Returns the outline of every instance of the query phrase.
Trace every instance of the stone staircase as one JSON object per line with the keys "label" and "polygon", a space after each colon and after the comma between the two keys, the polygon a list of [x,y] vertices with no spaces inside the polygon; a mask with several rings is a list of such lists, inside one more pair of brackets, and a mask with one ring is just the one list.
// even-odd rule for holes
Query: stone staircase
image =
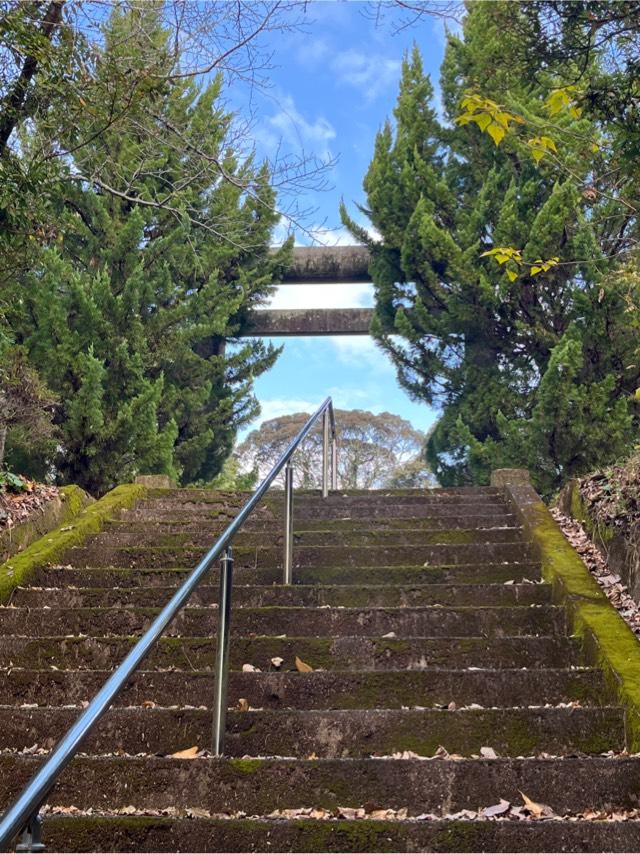
{"label": "stone staircase", "polygon": [[[534,555],[497,488],[437,490],[295,496],[294,586],[281,586],[283,498],[271,493],[236,539],[226,758],[209,756],[217,605],[217,572],[197,592],[60,779],[45,811],[44,841],[51,851],[300,851],[639,850],[640,821],[590,821],[583,813],[635,810],[640,798],[640,763],[625,754],[624,711],[610,701],[600,672],[581,665],[580,651],[566,632],[564,610],[553,605]],[[0,611],[0,813],[32,775],[43,752],[51,748],[246,499],[246,495],[189,490],[157,491],[65,557],[65,565],[43,568],[31,587],[16,589],[10,605]],[[555,817],[531,819],[523,809],[485,817],[480,811],[504,800],[523,808],[523,795],[550,806]],[[197,758],[173,757],[185,749]]]}

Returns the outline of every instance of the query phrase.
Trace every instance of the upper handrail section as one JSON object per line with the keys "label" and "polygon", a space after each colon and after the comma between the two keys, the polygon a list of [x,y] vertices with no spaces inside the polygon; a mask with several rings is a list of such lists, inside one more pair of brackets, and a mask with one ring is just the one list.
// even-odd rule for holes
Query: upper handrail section
{"label": "upper handrail section", "polygon": [[223,553],[230,560],[229,546],[233,538],[260,502],[280,472],[289,464],[294,453],[322,417],[325,444],[323,466],[323,496],[328,495],[327,438],[330,432],[333,450],[332,485],[336,489],[336,432],[335,415],[331,397],[327,397],[290,443],[256,490],[166,605],[55,747],[52,752],[0,820],[0,851],[6,851],[16,835],[26,828],[32,841],[27,850],[42,850],[39,838],[39,824],[38,812],[59,776],[78,751],[82,743],[100,720],[148,654],[165,629],[186,603],[196,588]]}

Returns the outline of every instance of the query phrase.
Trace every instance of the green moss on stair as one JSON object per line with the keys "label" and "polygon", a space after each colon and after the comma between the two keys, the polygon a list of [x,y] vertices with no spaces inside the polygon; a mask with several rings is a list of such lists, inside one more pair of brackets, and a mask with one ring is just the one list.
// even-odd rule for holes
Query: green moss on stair
{"label": "green moss on stair", "polygon": [[[48,564],[58,563],[69,549],[83,543],[87,537],[100,531],[107,521],[123,509],[132,507],[147,494],[145,489],[142,485],[127,484],[116,487],[102,498],[84,509],[70,524],[62,525],[37,540],[19,554],[12,557],[0,566],[0,604],[6,602],[14,589],[27,583],[35,571]],[[71,491],[71,501],[81,501],[80,497]]]}
{"label": "green moss on stair", "polygon": [[589,663],[602,668],[609,686],[626,711],[626,733],[627,749],[634,753],[640,751],[640,643],[629,627],[611,604],[577,553],[570,545],[559,527],[540,498],[530,486],[506,485],[505,490],[507,498],[523,523],[524,529],[533,542],[542,564],[543,578],[553,586],[554,602],[566,605],[572,631],[581,641]]}

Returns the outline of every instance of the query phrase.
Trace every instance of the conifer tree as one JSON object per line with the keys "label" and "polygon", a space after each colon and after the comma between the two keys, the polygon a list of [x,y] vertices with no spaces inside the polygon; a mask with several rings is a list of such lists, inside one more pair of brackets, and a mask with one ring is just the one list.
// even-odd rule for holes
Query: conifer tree
{"label": "conifer tree", "polygon": [[[278,352],[258,341],[225,348],[224,342],[237,334],[249,310],[262,301],[289,247],[272,256],[269,252],[270,234],[277,220],[268,171],[229,146],[234,118],[220,106],[221,79],[215,78],[201,91],[190,81],[158,75],[139,88],[127,128],[141,127],[139,135],[108,128],[76,153],[78,173],[91,176],[94,164],[100,164],[102,182],[108,181],[104,165],[108,161],[113,172],[131,176],[135,200],[84,181],[67,180],[57,244],[45,249],[40,267],[21,284],[20,298],[13,301],[11,324],[18,342],[28,349],[31,360],[59,400],[60,454],[55,463],[60,477],[99,493],[141,471],[177,475],[183,483],[210,480],[219,472],[231,448],[237,427],[254,415],[257,405],[251,392],[253,378],[272,364]],[[170,46],[162,26],[133,27],[130,15],[114,10],[105,35],[104,73],[113,79],[113,68],[122,67],[120,50],[132,61],[131,39],[153,32],[159,64],[164,50],[170,63]],[[165,183],[173,187],[170,207],[138,201],[158,198]],[[160,15],[154,3],[135,10],[135,14]],[[117,85],[106,111],[119,108]],[[211,164],[209,169],[192,169],[194,159]],[[150,151],[149,138],[157,140]]]}
{"label": "conifer tree", "polygon": [[[343,211],[343,218],[355,237],[372,247],[376,310],[372,331],[396,363],[400,382],[414,398],[442,407],[443,413],[427,445],[432,469],[444,484],[485,482],[495,465],[530,465],[544,491],[554,488],[565,475],[586,469],[603,453],[597,435],[611,436],[606,452],[614,456],[631,436],[638,369],[621,374],[619,367],[631,351],[628,336],[594,346],[595,331],[622,309],[620,295],[603,287],[603,278],[611,267],[608,222],[602,202],[581,196],[574,181],[563,177],[548,163],[538,163],[517,139],[505,138],[499,147],[475,126],[456,124],[464,93],[481,85],[484,96],[497,98],[508,90],[519,114],[530,115],[541,105],[540,91],[494,59],[505,50],[519,50],[504,31],[497,29],[486,3],[469,4],[463,38],[450,37],[441,71],[445,122],[440,122],[431,103],[433,93],[417,47],[404,62],[393,126],[389,121],[377,136],[373,158],[363,183],[368,203],[362,208],[383,240],[376,242]],[[498,247],[517,247],[527,262],[557,257],[558,263],[535,275],[496,264],[490,253]],[[588,175],[593,155],[585,154],[580,116],[561,119],[575,137],[574,147],[564,151],[576,175]],[[593,440],[576,452],[579,437],[593,420],[599,422]],[[566,398],[566,406],[558,405],[560,393]]]}

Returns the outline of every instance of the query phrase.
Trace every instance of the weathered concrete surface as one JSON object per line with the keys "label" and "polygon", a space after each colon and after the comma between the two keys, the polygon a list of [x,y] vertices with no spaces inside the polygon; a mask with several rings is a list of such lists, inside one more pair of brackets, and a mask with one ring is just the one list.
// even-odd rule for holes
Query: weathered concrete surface
{"label": "weathered concrete surface", "polygon": [[[606,692],[601,673],[591,668],[572,670],[564,668],[512,669],[497,667],[474,670],[440,668],[420,671],[316,671],[304,674],[289,670],[254,673],[232,671],[229,680],[229,706],[233,707],[244,697],[252,708],[345,709],[447,706],[453,701],[459,706],[475,703],[490,707],[499,702],[520,706],[575,702],[600,704]],[[5,703],[26,704],[36,702],[46,695],[49,705],[80,704],[98,691],[110,672],[106,670],[19,670],[0,672],[0,694]],[[209,671],[172,672],[145,670],[138,673],[127,688],[116,700],[116,706],[142,705],[146,701],[169,707],[179,697],[183,705],[209,706],[212,698],[212,675]]]}
{"label": "weathered concrete surface", "polygon": [[[268,672],[273,657],[283,658],[282,670],[294,671],[296,655],[316,669],[348,671],[369,670],[424,670],[451,666],[488,668],[501,667],[511,668],[566,667],[579,663],[579,647],[567,637],[465,638],[374,638],[236,637],[230,647],[231,668],[239,670],[247,663]],[[6,637],[0,647],[0,666],[45,669],[107,669],[124,658],[134,644],[135,638],[49,637],[36,638]],[[147,668],[168,668],[180,670],[212,670],[215,656],[215,638],[161,638],[146,661]]]}
{"label": "weathered concrete surface", "polygon": [[[149,757],[79,757],[64,773],[48,802],[57,805],[73,804],[84,810],[99,803],[102,809],[118,809],[133,802],[141,809],[189,808],[197,805],[212,812],[244,810],[248,814],[264,815],[276,809],[314,806],[329,809],[370,802],[394,809],[407,808],[410,815],[441,811],[454,812],[498,803],[502,797],[516,804],[522,803],[521,790],[536,802],[547,803],[557,814],[574,813],[587,809],[637,808],[640,801],[640,758],[580,758],[465,760],[397,760],[381,759],[341,760],[213,759],[185,760]],[[24,784],[42,761],[39,757],[0,754],[0,809]]]}
{"label": "weathered concrete surface", "polygon": [[287,284],[322,283],[356,283],[372,281],[369,271],[370,255],[367,247],[356,245],[349,246],[323,247],[296,247],[293,251],[293,263],[282,278],[282,282]]}
{"label": "weathered concrete surface", "polygon": [[367,308],[343,308],[339,309],[302,309],[260,310],[253,312],[249,322],[240,333],[242,337],[295,336],[358,335],[368,335],[374,311]]}
{"label": "weathered concrete surface", "polygon": [[640,821],[613,822],[573,821],[534,822],[406,821],[357,820],[318,821],[311,819],[287,820],[175,818],[118,816],[67,817],[53,816],[46,820],[47,837],[53,850],[124,852],[136,851],[263,852],[268,850],[302,852],[425,851],[452,852],[468,851],[491,852],[502,850],[517,852],[577,851],[586,852],[627,852],[640,850]]}
{"label": "weathered concrete surface", "polygon": [[[551,590],[544,584],[515,583],[510,585],[500,584],[466,584],[397,585],[393,587],[385,585],[281,585],[239,585],[234,592],[233,600],[235,607],[291,606],[298,607],[418,607],[431,605],[448,606],[502,606],[551,604]],[[11,603],[17,607],[44,608],[147,608],[159,607],[170,599],[176,588],[171,586],[135,586],[119,588],[21,588],[13,592]],[[219,585],[202,585],[192,594],[187,607],[207,607],[219,602]]]}
{"label": "weathered concrete surface", "polygon": [[[410,749],[422,756],[433,756],[440,745],[451,753],[467,755],[476,754],[489,743],[499,755],[535,755],[543,751],[553,755],[564,753],[598,754],[610,749],[624,749],[624,716],[621,708],[590,707],[573,709],[569,716],[564,708],[514,708],[459,710],[390,710],[368,709],[332,710],[262,710],[228,713],[226,752],[229,756],[274,756],[306,758],[313,754],[320,758],[383,756]],[[211,710],[184,708],[113,708],[87,738],[83,749],[88,753],[109,753],[123,751],[131,756],[141,752],[165,755],[196,745],[203,750],[211,744]],[[50,749],[78,717],[79,710],[62,707],[29,709],[0,706],[0,750],[11,748],[22,750],[35,744]]]}
{"label": "weathered concrete surface", "polygon": [[[371,608],[269,606],[238,609],[231,624],[232,635],[251,636],[269,636],[275,633],[293,635],[303,627],[306,634],[313,637],[382,637],[391,632],[400,637],[441,637],[546,635],[561,634],[565,620],[564,610],[551,605],[523,606],[446,607],[436,605],[423,607]],[[20,608],[0,608],[0,635],[51,636],[67,634],[103,636],[139,635],[148,628],[159,613],[160,608],[114,609],[92,608],[51,608],[31,609],[28,621]],[[205,637],[217,634],[218,609],[191,607],[183,610],[167,627],[165,635],[179,637]]]}

